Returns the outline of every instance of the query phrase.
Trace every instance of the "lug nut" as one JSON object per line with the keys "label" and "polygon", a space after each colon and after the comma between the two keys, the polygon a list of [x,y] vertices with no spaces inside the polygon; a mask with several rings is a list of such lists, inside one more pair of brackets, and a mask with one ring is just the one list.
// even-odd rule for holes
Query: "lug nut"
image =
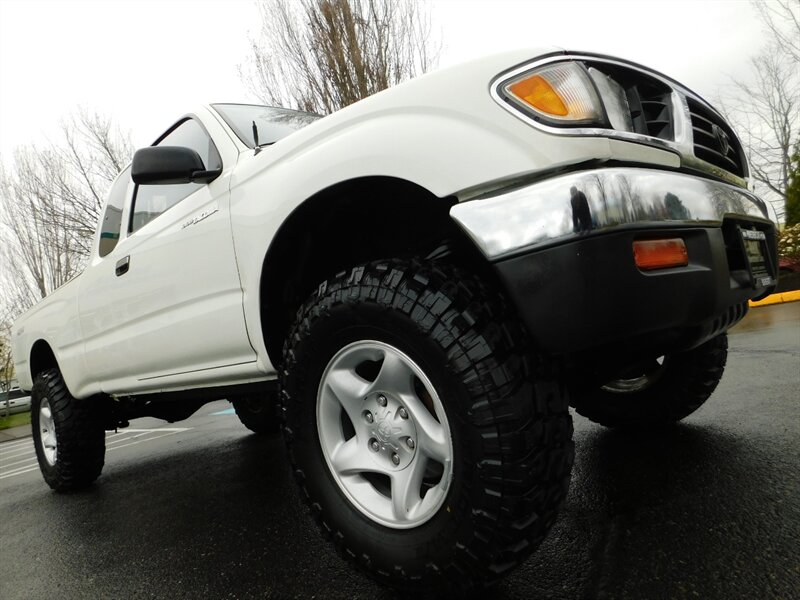
{"label": "lug nut", "polygon": [[369,411],[364,411],[363,416],[363,417],[367,423],[371,423],[370,424],[374,422],[374,418],[373,414]]}
{"label": "lug nut", "polygon": [[382,407],[386,407],[387,405],[387,399],[385,395],[381,394],[380,393],[377,397],[378,404]]}
{"label": "lug nut", "polygon": [[398,454],[397,453],[393,453],[391,459],[394,465],[398,466],[400,462],[400,458]]}
{"label": "lug nut", "polygon": [[406,439],[406,443],[408,447],[408,448],[413,450],[415,447],[415,441],[411,438],[410,437]]}
{"label": "lug nut", "polygon": [[370,439],[369,444],[369,448],[374,452],[378,452],[380,449],[380,445],[377,440],[373,438],[374,439]]}
{"label": "lug nut", "polygon": [[398,411],[399,416],[403,419],[407,419],[408,418],[408,414],[405,408],[404,407],[400,407]]}

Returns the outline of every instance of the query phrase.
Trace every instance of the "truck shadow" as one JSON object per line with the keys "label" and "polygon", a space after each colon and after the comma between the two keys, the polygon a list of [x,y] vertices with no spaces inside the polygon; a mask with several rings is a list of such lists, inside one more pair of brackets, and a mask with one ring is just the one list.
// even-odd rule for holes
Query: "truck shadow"
{"label": "truck shadow", "polygon": [[[577,453],[571,489],[559,522],[539,550],[513,577],[500,585],[501,598],[621,598],[711,597],[742,598],[765,597],[769,574],[782,570],[766,548],[773,546],[794,547],[793,534],[782,525],[780,511],[798,490],[783,478],[763,440],[739,437],[724,429],[684,423],[661,431],[635,433],[603,429],[577,417],[576,439]],[[784,561],[785,573],[799,582],[795,562],[788,556]]]}

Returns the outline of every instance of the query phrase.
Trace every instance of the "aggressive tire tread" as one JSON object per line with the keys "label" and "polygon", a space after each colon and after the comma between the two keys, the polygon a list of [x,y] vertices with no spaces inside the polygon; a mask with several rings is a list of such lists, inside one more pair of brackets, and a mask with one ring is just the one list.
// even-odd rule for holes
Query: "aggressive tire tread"
{"label": "aggressive tire tread", "polygon": [[267,398],[257,410],[252,410],[253,399],[245,397],[232,400],[233,407],[237,416],[242,424],[248,429],[254,433],[259,434],[271,434],[280,432],[280,419],[276,409],[276,394],[272,392],[271,397]]}
{"label": "aggressive tire tread", "polygon": [[[286,441],[296,480],[321,529],[342,554],[382,581],[398,587],[426,587],[448,585],[463,590],[488,585],[522,562],[544,538],[566,496],[574,452],[571,421],[566,396],[544,360],[531,354],[525,331],[497,293],[490,293],[479,279],[446,264],[392,260],[361,265],[324,282],[298,312],[296,323],[285,345],[281,379],[281,400],[286,419]],[[470,525],[464,528],[447,562],[430,560],[422,571],[410,572],[406,565],[379,566],[343,532],[331,526],[320,501],[309,493],[306,475],[296,460],[291,402],[298,396],[297,384],[305,375],[297,358],[316,343],[311,331],[342,305],[369,306],[384,312],[400,311],[419,332],[439,347],[447,358],[449,372],[463,384],[471,401],[464,409],[473,440],[478,440],[472,481],[465,484],[473,501]]]}
{"label": "aggressive tire tread", "polygon": [[[101,418],[101,414],[94,399],[79,400],[72,397],[58,369],[49,369],[36,376],[32,392],[32,424],[36,454],[44,479],[51,488],[59,492],[79,489],[87,486],[99,477],[104,465],[105,445],[105,432]],[[39,408],[44,397],[48,399],[55,424],[57,440],[57,453],[55,465],[50,465],[45,459],[39,429]]]}
{"label": "aggressive tire tread", "polygon": [[651,386],[638,392],[623,394],[610,392],[599,388],[576,396],[575,408],[578,413],[603,426],[615,428],[655,427],[672,424],[692,414],[702,406],[715,390],[723,374],[726,364],[728,345],[727,333],[724,333],[687,352],[669,356],[663,375]]}

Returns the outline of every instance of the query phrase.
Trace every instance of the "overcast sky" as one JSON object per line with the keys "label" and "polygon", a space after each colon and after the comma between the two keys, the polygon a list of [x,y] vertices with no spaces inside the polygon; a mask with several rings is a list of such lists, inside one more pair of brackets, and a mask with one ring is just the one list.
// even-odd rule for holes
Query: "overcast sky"
{"label": "overcast sky", "polygon": [[[59,120],[81,104],[113,117],[120,126],[131,129],[136,147],[149,144],[169,124],[199,103],[226,101],[253,101],[238,77],[237,67],[248,57],[248,39],[259,32],[258,13],[251,0],[104,0],[88,1],[0,0],[0,155],[9,158],[14,146],[56,137]],[[550,45],[608,53],[643,63],[676,78],[710,100],[728,76],[747,73],[747,61],[765,41],[754,10],[746,0],[530,1],[490,1],[440,0],[432,3],[433,32],[442,42],[440,67],[510,48]]]}

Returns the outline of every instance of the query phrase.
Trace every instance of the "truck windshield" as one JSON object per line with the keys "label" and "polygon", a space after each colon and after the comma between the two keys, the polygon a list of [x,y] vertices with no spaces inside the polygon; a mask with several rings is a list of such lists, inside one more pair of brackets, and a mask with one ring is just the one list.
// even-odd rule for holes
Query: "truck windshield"
{"label": "truck windshield", "polygon": [[250,148],[272,144],[282,138],[320,118],[316,114],[280,108],[242,104],[212,104],[214,108],[242,141]]}

